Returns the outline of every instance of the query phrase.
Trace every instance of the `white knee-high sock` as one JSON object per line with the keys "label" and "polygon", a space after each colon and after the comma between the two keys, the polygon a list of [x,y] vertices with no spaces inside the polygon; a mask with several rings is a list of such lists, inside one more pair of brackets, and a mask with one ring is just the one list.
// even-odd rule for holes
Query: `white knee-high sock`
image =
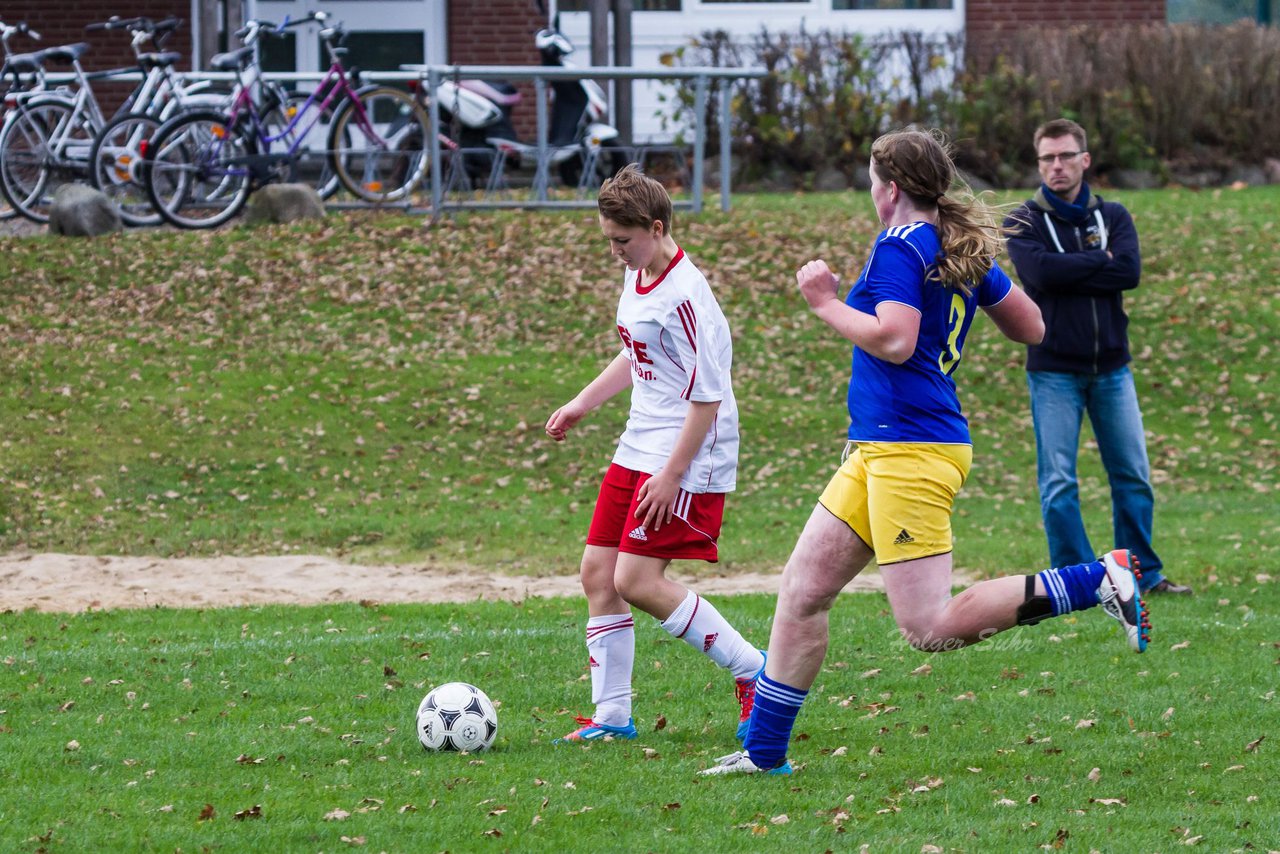
{"label": "white knee-high sock", "polygon": [[634,619],[630,613],[589,617],[586,629],[586,643],[588,651],[592,686],[592,700],[596,707],[593,717],[594,722],[617,726],[626,726],[631,717],[631,685],[635,651]]}
{"label": "white knee-high sock", "polygon": [[748,679],[756,675],[764,665],[764,659],[760,650],[748,643],[709,602],[689,590],[685,598],[660,626],[674,637],[683,640],[695,649],[705,654],[720,666],[729,669],[735,678]]}

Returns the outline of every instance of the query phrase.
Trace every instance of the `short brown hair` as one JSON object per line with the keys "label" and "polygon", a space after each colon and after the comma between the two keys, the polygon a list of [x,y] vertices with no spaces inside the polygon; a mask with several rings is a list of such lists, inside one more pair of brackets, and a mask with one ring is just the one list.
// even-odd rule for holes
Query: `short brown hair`
{"label": "short brown hair", "polygon": [[1078,145],[1081,151],[1088,151],[1087,135],[1083,127],[1074,121],[1064,118],[1059,118],[1045,123],[1037,128],[1033,137],[1033,147],[1037,152],[1040,141],[1045,138],[1056,139],[1066,136],[1071,136]]}
{"label": "short brown hair", "polygon": [[628,164],[613,177],[603,182],[597,198],[599,215],[621,226],[648,228],[655,222],[663,223],[664,235],[670,235],[673,218],[673,208],[671,198],[661,183],[645,175],[636,164]]}

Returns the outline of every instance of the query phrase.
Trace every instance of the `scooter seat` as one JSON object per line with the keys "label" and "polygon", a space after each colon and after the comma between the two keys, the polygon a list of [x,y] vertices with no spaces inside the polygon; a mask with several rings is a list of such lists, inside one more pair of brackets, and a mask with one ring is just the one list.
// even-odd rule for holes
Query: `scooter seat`
{"label": "scooter seat", "polygon": [[463,80],[459,82],[460,88],[470,91],[502,107],[513,107],[522,100],[522,95],[510,84],[500,81],[472,80]]}

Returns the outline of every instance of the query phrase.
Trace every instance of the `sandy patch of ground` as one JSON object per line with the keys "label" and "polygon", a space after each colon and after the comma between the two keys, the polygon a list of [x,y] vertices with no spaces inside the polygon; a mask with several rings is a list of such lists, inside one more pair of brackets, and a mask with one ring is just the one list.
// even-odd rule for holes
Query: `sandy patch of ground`
{"label": "sandy patch of ground", "polygon": [[[157,607],[218,607],[265,604],[316,604],[368,600],[381,603],[460,602],[475,600],[520,600],[531,597],[581,596],[577,575],[546,577],[511,576],[477,571],[448,571],[426,565],[357,565],[322,556],[287,556],[191,558],[108,557],[55,554],[17,554],[0,556],[0,611],[34,609],[69,613],[93,609]],[[669,576],[709,596],[757,592],[776,593],[779,575],[772,573],[684,576],[674,572]],[[870,570],[861,574],[847,590],[883,590],[880,573]]]}

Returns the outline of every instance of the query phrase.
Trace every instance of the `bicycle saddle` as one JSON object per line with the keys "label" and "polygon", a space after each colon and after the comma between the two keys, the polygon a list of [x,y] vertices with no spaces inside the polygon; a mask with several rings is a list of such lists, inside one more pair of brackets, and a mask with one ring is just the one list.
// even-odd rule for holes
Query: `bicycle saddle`
{"label": "bicycle saddle", "polygon": [[182,55],[177,52],[167,51],[165,52],[155,52],[143,53],[138,55],[138,62],[141,67],[147,70],[154,68],[170,67],[174,65],[180,60]]}
{"label": "bicycle saddle", "polygon": [[43,49],[34,54],[38,62],[75,62],[90,48],[90,44],[82,42]]}
{"label": "bicycle saddle", "polygon": [[254,50],[253,46],[246,46],[234,51],[217,54],[210,58],[209,63],[212,69],[222,71],[232,71],[244,67],[252,57]]}
{"label": "bicycle saddle", "polygon": [[39,71],[42,67],[42,63],[38,53],[11,54],[5,61],[5,69],[6,73],[29,73]]}

